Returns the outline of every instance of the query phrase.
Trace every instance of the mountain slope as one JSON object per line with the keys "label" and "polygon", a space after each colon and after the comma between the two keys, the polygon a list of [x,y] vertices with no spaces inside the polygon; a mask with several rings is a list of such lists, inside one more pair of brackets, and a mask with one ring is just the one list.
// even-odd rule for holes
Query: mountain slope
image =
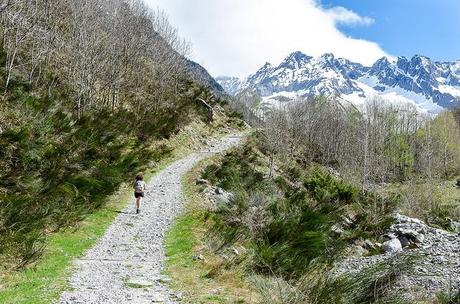
{"label": "mountain slope", "polygon": [[209,73],[204,67],[197,63],[191,60],[186,59],[185,64],[185,70],[192,78],[195,81],[200,85],[210,89],[216,97],[224,97],[227,95],[225,90],[223,88]]}
{"label": "mountain slope", "polygon": [[221,77],[217,80],[229,94],[235,95],[244,90],[251,90],[256,92],[269,103],[276,103],[287,98],[291,100],[300,97],[309,97],[321,95],[328,96],[339,96],[357,105],[363,105],[367,99],[378,96],[390,102],[399,104],[410,103],[417,105],[422,111],[437,112],[445,108],[452,108],[460,104],[460,62],[435,62],[427,57],[417,55],[410,59],[399,57],[395,61],[391,61],[386,58],[381,58],[370,68],[343,58],[337,58],[328,53],[316,58],[304,54],[300,52],[294,52],[289,55],[277,67],[267,63],[255,73],[242,80],[229,77]]}

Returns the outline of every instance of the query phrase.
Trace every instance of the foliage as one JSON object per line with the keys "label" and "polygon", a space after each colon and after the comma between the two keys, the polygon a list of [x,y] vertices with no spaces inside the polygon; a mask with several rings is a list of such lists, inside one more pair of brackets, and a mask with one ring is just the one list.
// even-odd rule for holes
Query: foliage
{"label": "foliage", "polygon": [[304,282],[300,290],[303,289],[308,303],[338,303],[347,304],[390,303],[395,304],[410,303],[409,301],[391,292],[394,285],[403,274],[410,274],[417,256],[406,255],[397,260],[393,258],[368,267],[356,272],[344,274],[340,276],[336,276],[329,274],[323,275]]}
{"label": "foliage", "polygon": [[12,84],[0,116],[3,126],[0,136],[0,234],[2,241],[0,255],[4,267],[22,267],[38,259],[43,251],[46,238],[45,231],[52,232],[74,224],[103,205],[107,196],[113,194],[119,187],[121,183],[127,181],[137,172],[145,170],[152,161],[157,162],[171,155],[171,151],[167,146],[153,144],[158,140],[170,137],[188,123],[193,115],[200,117],[194,94],[201,94],[202,90],[189,92],[176,100],[174,105],[158,108],[156,113],[147,113],[142,121],[134,119],[135,115],[130,109],[121,108],[115,110],[104,108],[88,111],[77,117],[67,99],[66,91],[54,90],[49,94],[22,84]]}
{"label": "foliage", "polygon": [[460,142],[460,124],[454,111],[446,111],[435,117],[420,115],[415,108],[389,106],[377,99],[368,101],[365,111],[358,111],[355,107],[342,105],[341,99],[318,97],[307,100],[303,100],[272,111],[264,117],[264,124],[259,133],[259,148],[271,158],[276,157],[283,161],[294,161],[306,167],[313,162],[333,168],[356,183],[361,183],[361,188],[365,189],[376,183],[403,182],[415,178],[437,178],[448,179],[460,174],[460,152],[458,142]]}
{"label": "foliage", "polygon": [[213,164],[216,159],[212,158],[201,161],[189,172],[184,175],[182,182],[187,203],[185,210],[172,225],[165,237],[166,265],[165,271],[172,279],[171,287],[183,294],[183,301],[191,303],[255,303],[254,292],[249,284],[244,281],[243,273],[231,266],[224,258],[209,251],[205,236],[211,223],[206,211],[209,210],[209,206],[204,202],[200,188],[196,183],[196,179],[200,177],[201,172],[204,168]]}
{"label": "foliage", "polygon": [[[384,198],[374,193],[362,193],[354,186],[339,178],[334,177],[318,167],[302,171],[298,166],[282,172],[274,179],[269,179],[261,170],[260,164],[264,157],[258,153],[252,141],[244,146],[227,153],[219,166],[215,164],[207,167],[204,171],[203,177],[235,194],[233,205],[221,206],[210,215],[214,223],[213,231],[222,239],[216,250],[221,250],[234,243],[242,243],[252,249],[252,269],[260,273],[281,275],[288,278],[301,277],[313,264],[322,263],[327,264],[339,255],[346,242],[351,242],[358,238],[375,238],[390,225],[392,212],[398,201],[395,197]],[[353,227],[349,227],[342,237],[335,236],[331,231],[332,226],[351,211],[357,215]],[[305,181],[299,184],[295,179]]]}
{"label": "foliage", "polygon": [[437,299],[439,304],[455,304],[460,303],[460,293],[458,292],[454,292],[450,290],[446,292],[443,292],[437,295]]}

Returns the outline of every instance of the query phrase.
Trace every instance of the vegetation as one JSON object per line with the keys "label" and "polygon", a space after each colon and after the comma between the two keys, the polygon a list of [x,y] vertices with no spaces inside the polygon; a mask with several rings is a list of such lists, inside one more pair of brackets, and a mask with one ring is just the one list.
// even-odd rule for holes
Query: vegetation
{"label": "vegetation", "polygon": [[[361,239],[377,240],[390,223],[390,214],[399,202],[398,198],[381,196],[370,192],[363,194],[360,189],[316,166],[305,169],[293,163],[276,168],[273,179],[267,178],[269,158],[260,152],[257,146],[257,137],[253,137],[243,147],[234,149],[222,157],[195,168],[184,180],[189,200],[188,211],[173,228],[167,238],[168,266],[167,270],[174,280],[174,288],[185,292],[185,299],[191,303],[224,302],[228,303],[236,301],[231,295],[240,294],[242,286],[251,286],[256,292],[251,294],[251,298],[240,297],[244,303],[407,303],[389,291],[399,276],[411,269],[415,257],[409,256],[391,263],[379,264],[360,272],[337,276],[330,267],[344,252],[345,246]],[[200,177],[208,179],[211,184],[221,187],[235,194],[235,199],[230,205],[209,203],[201,192],[203,188],[194,182]],[[354,217],[355,224],[345,228],[343,234],[337,234],[330,228],[343,217]],[[212,291],[220,288],[221,292],[215,301],[206,298]]]}
{"label": "vegetation", "polygon": [[283,110],[274,110],[266,115],[261,140],[264,144],[263,151],[268,155],[284,160],[293,159],[297,162],[306,165],[314,162],[334,168],[351,181],[365,189],[377,184],[408,181],[415,178],[426,179],[451,179],[460,174],[460,154],[458,142],[460,142],[460,129],[457,111],[442,113],[435,117],[427,117],[417,113],[416,109],[409,107],[405,108],[389,106],[379,100],[371,100],[363,113],[351,106],[342,104],[340,100],[320,98],[297,102]]}
{"label": "vegetation", "polygon": [[[166,141],[195,121],[209,122],[208,111],[198,99],[204,99],[224,116],[227,107],[224,102],[213,97],[210,90],[199,85],[189,75],[186,68],[187,43],[182,42],[162,11],[151,11],[140,1],[113,0],[109,1],[45,1],[4,1],[0,3],[0,29],[3,38],[0,47],[0,172],[0,272],[21,269],[37,261],[45,251],[51,234],[77,225],[80,221],[104,206],[110,196],[135,174],[171,157],[175,151]],[[217,128],[227,126],[227,121],[220,119],[213,125]]]}
{"label": "vegetation", "polygon": [[[460,154],[457,146],[460,141],[460,124],[458,111],[446,112],[434,117],[422,117],[407,109],[387,107],[371,102],[364,114],[335,101],[319,98],[272,111],[254,120],[262,128],[241,148],[229,152],[221,160],[206,167],[201,176],[214,185],[232,193],[233,197],[230,203],[210,204],[201,222],[208,230],[200,236],[207,241],[200,250],[212,256],[228,257],[212,274],[224,270],[244,275],[258,291],[260,302],[271,303],[405,303],[404,299],[391,294],[392,286],[403,273],[410,272],[415,258],[410,256],[387,264],[379,264],[361,271],[338,276],[330,267],[356,244],[383,242],[382,236],[392,222],[392,216],[396,210],[421,218],[434,225],[449,229],[453,220],[459,221],[458,204],[460,197],[454,179],[460,172]],[[381,253],[377,246],[368,250],[367,254]],[[239,255],[228,258],[229,252],[237,248]],[[248,119],[250,110],[242,113]]]}
{"label": "vegetation", "polygon": [[165,244],[167,259],[166,273],[172,278],[172,287],[176,290],[181,290],[184,301],[190,303],[255,303],[257,295],[244,278],[243,273],[226,267],[227,261],[222,257],[207,250],[206,234],[212,223],[207,220],[209,206],[200,193],[200,186],[196,184],[196,179],[200,177],[203,168],[215,162],[215,159],[206,159],[197,164],[191,171],[184,176],[182,182],[186,198],[188,202],[185,213],[179,217],[166,235]]}
{"label": "vegetation", "polygon": [[[218,246],[219,250],[240,243],[252,250],[251,268],[259,273],[274,274],[289,278],[299,278],[313,265],[322,262],[327,264],[341,253],[344,242],[352,242],[359,238],[374,239],[389,227],[391,221],[390,214],[397,204],[396,197],[385,198],[373,193],[362,193],[354,186],[343,180],[335,178],[320,168],[315,166],[306,171],[293,164],[286,169],[288,174],[280,171],[275,179],[268,179],[257,168],[261,159],[253,143],[249,143],[239,150],[228,153],[220,166],[214,165],[207,167],[204,171],[203,177],[215,184],[235,194],[235,202],[230,206],[223,205],[210,215],[214,223],[213,231],[222,236],[224,242]],[[359,215],[354,224],[340,237],[335,236],[331,229],[343,216]]]}
{"label": "vegetation", "polygon": [[0,292],[0,303],[25,304],[31,303],[38,304],[47,304],[57,300],[62,292],[67,289],[67,279],[72,261],[76,258],[81,256],[86,250],[92,247],[117,215],[117,210],[122,209],[131,196],[131,190],[124,186],[121,191],[112,196],[104,206],[85,218],[85,220],[79,223],[78,227],[72,228],[64,229],[47,237],[46,249],[39,261],[34,264],[34,266],[17,272],[3,273],[1,278],[2,284]]}

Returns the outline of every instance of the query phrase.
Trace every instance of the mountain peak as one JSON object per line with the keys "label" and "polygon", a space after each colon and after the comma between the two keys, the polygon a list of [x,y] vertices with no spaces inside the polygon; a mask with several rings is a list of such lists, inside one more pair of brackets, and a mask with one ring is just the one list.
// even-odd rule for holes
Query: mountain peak
{"label": "mountain peak", "polygon": [[323,58],[327,60],[331,60],[335,59],[335,58],[334,54],[330,53],[325,53],[319,57],[322,58]]}
{"label": "mountain peak", "polygon": [[379,59],[373,64],[372,69],[374,71],[381,71],[390,67],[391,67],[392,64],[387,57],[382,57]]}
{"label": "mountain peak", "polygon": [[376,96],[389,99],[397,104],[407,102],[418,105],[422,109],[428,111],[439,111],[440,107],[449,108],[460,103],[460,72],[460,62],[441,63],[435,62],[426,56],[416,55],[411,58],[401,56],[394,60],[387,57],[380,58],[370,68],[327,52],[315,58],[306,55],[299,50],[288,55],[280,65],[276,66],[267,63],[256,73],[243,80],[237,88],[237,82],[222,82],[229,92],[240,92],[247,89],[253,90],[268,102],[275,100],[280,96],[296,97],[329,96],[335,96],[339,95],[358,104],[362,104],[367,100]]}
{"label": "mountain peak", "polygon": [[299,63],[303,61],[307,61],[311,59],[313,57],[309,56],[308,56],[300,51],[296,51],[288,55],[284,60],[284,62],[295,62]]}
{"label": "mountain peak", "polygon": [[273,66],[271,63],[267,62],[262,66],[263,67],[259,70],[266,70],[272,68]]}
{"label": "mountain peak", "polygon": [[412,63],[421,65],[426,66],[430,65],[432,62],[430,58],[422,55],[415,55],[411,60]]}

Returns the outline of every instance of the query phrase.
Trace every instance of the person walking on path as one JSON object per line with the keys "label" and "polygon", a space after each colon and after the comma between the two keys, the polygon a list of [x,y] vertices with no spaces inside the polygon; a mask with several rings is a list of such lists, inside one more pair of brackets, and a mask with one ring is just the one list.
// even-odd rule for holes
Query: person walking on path
{"label": "person walking on path", "polygon": [[138,174],[135,179],[134,186],[133,185],[134,190],[134,194],[136,201],[136,214],[139,214],[140,212],[140,207],[143,196],[144,198],[144,193],[146,189],[146,184],[143,179],[143,174]]}

